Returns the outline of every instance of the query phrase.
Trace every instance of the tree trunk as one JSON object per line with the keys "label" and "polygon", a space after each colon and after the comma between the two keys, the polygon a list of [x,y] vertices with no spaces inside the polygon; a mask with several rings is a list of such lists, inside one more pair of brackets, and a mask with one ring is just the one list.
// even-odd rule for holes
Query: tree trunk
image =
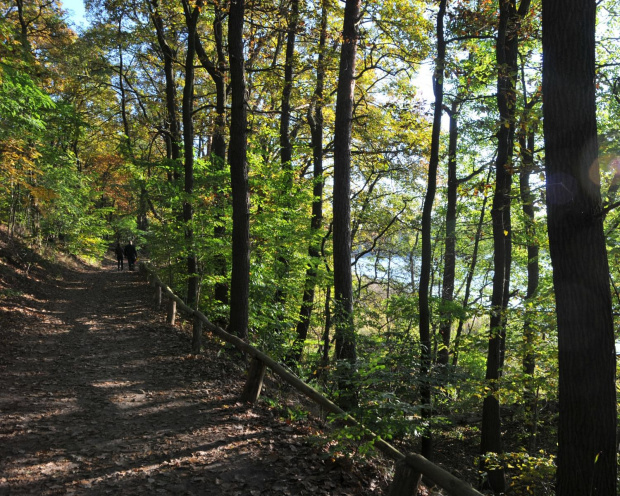
{"label": "tree trunk", "polygon": [[[198,57],[203,67],[211,77],[215,85],[216,92],[215,121],[210,153],[210,158],[215,170],[220,171],[224,169],[226,150],[225,128],[226,124],[226,90],[224,76],[226,68],[226,61],[223,44],[222,23],[224,15],[221,5],[215,3],[214,10],[213,32],[215,40],[217,59],[215,63],[210,60],[200,41],[198,34],[196,32],[196,48]],[[227,262],[223,254],[219,253],[215,255],[214,266],[214,272],[224,280],[215,284],[214,293],[214,299],[223,306],[228,304],[228,294],[229,288],[228,283],[224,281],[227,275]],[[214,230],[214,237],[221,240],[226,234],[223,222],[218,222]],[[215,191],[216,201],[220,211],[224,211],[226,199],[219,192]],[[216,323],[222,327],[226,327],[225,319],[216,319]],[[218,213],[219,221],[222,215]]]}
{"label": "tree trunk", "polygon": [[361,0],[346,0],[343,27],[343,40],[341,50],[336,109],[334,145],[333,243],[335,306],[334,320],[336,336],[336,359],[345,359],[353,363],[356,359],[356,354],[353,315],[351,261],[350,191],[351,143],[356,58],[358,34],[357,27],[361,9]]}
{"label": "tree trunk", "polygon": [[248,338],[250,249],[249,236],[249,201],[248,170],[246,158],[247,150],[247,114],[245,98],[246,87],[245,78],[243,44],[243,33],[245,0],[237,0],[230,3],[228,36],[230,65],[231,111],[229,155],[233,203],[232,262],[230,303],[230,330],[244,340]]}
{"label": "tree trunk", "polygon": [[520,194],[525,222],[525,227],[527,247],[527,294],[524,302],[525,308],[523,327],[524,350],[523,357],[523,371],[525,375],[524,393],[525,419],[527,429],[529,433],[529,449],[532,453],[535,449],[536,425],[536,398],[533,381],[536,362],[536,331],[532,322],[533,312],[528,305],[536,294],[539,282],[539,245],[536,237],[534,199],[530,186],[529,181],[534,165],[533,154],[535,133],[532,129],[526,133],[522,133],[519,137],[522,159],[522,166],[519,174]]}
{"label": "tree trunk", "polygon": [[[423,406],[422,416],[429,423],[432,413],[431,406],[432,394],[429,378],[432,356],[430,326],[430,290],[429,286],[431,273],[432,249],[431,229],[432,225],[432,210],[436,192],[437,172],[439,161],[439,151],[441,127],[441,121],[443,109],[443,84],[446,48],[444,37],[444,22],[447,0],[440,0],[436,24],[437,46],[437,53],[434,80],[434,90],[435,98],[430,157],[428,169],[427,188],[422,211],[422,246],[419,291],[419,309],[420,321],[419,325],[420,341],[420,393]],[[432,459],[432,437],[430,429],[426,429],[422,437],[421,454],[428,459]]]}
{"label": "tree trunk", "polygon": [[[340,59],[335,121],[334,148],[333,240],[335,306],[334,313],[336,356],[337,360],[345,360],[352,364],[356,363],[356,344],[353,314],[351,260],[350,172],[351,162],[351,141],[357,44],[359,35],[357,26],[361,13],[361,0],[346,0],[343,25],[343,38]],[[342,400],[343,407],[353,407],[356,403],[353,390],[349,387]]]}
{"label": "tree trunk", "polygon": [[28,35],[28,23],[25,18],[24,5],[23,0],[16,0],[16,4],[18,12],[18,19],[20,24],[20,28],[19,37],[21,45],[23,57],[25,61],[31,62],[33,57],[31,44]]}
{"label": "tree trunk", "polygon": [[595,34],[596,0],[543,0],[543,103],[546,158],[546,181],[549,243],[553,270],[558,332],[559,374],[559,403],[557,495],[616,495],[616,410],[614,334],[608,268],[600,192],[595,94],[596,75],[595,64]]}
{"label": "tree trunk", "polygon": [[[224,170],[226,151],[226,87],[224,77],[226,69],[226,60],[224,52],[222,26],[224,15],[220,4],[215,4],[215,16],[213,26],[216,44],[217,58],[217,76],[214,80],[216,88],[216,110],[215,129],[212,142],[211,160],[217,164],[216,170]],[[215,300],[224,306],[229,304],[229,286],[227,280],[228,271],[226,257],[220,253],[215,260],[215,271],[224,281],[215,283],[214,294]],[[225,238],[226,230],[223,222],[214,228],[214,234],[216,238]],[[218,194],[217,202],[221,210],[225,208],[226,200],[223,195]],[[224,325],[224,321],[219,322]]]}
{"label": "tree trunk", "polygon": [[[474,246],[472,252],[470,264],[467,272],[465,286],[465,291],[461,305],[465,310],[468,307],[471,293],[471,287],[473,280],[477,263],[480,241],[482,237],[482,232],[485,218],[488,199],[485,188],[484,198],[481,208],[474,238]],[[458,323],[453,346],[453,351],[452,366],[456,368],[459,356],[460,344],[464,322],[462,315]],[[486,178],[485,185],[489,183],[492,170],[490,168]]]}
{"label": "tree trunk", "polygon": [[324,60],[325,54],[327,27],[327,7],[326,0],[322,0],[321,28],[318,51],[318,58],[317,79],[315,92],[308,111],[308,119],[311,135],[311,143],[313,155],[313,196],[311,226],[311,240],[308,250],[309,262],[306,272],[301,308],[296,328],[297,337],[292,347],[291,361],[298,363],[301,359],[305,340],[308,333],[314,301],[316,282],[318,266],[320,262],[320,249],[317,237],[322,224],[323,216],[323,187],[324,183],[323,172],[323,96],[325,73],[325,65]]}
{"label": "tree trunk", "polygon": [[121,142],[121,149],[129,158],[134,159],[133,155],[132,144],[130,134],[130,129],[129,120],[127,112],[127,98],[124,80],[124,65],[122,40],[123,36],[122,27],[122,20],[123,16],[121,12],[118,21],[118,45],[119,67],[119,84],[121,111],[121,115],[123,126],[124,136]]}
{"label": "tree trunk", "polygon": [[[290,103],[293,84],[293,72],[296,35],[299,16],[299,0],[291,0],[287,31],[284,71],[284,79],[281,100],[280,125],[280,152],[281,164],[285,179],[281,193],[281,202],[282,216],[285,221],[290,220],[291,198],[291,192],[293,185],[293,176],[292,157],[293,149],[290,136],[291,107]],[[275,276],[276,288],[274,298],[274,302],[277,310],[273,329],[275,333],[282,333],[282,325],[286,318],[285,309],[286,293],[285,289],[289,265],[290,252],[284,239],[289,234],[283,233],[276,233],[277,239],[275,263]]]}
{"label": "tree trunk", "polygon": [[[280,149],[281,163],[284,168],[290,172],[292,169],[292,146],[289,133],[291,113],[290,101],[291,97],[293,82],[293,67],[297,26],[299,17],[299,0],[291,0],[291,4],[288,25],[284,73],[284,85],[282,91],[282,96],[280,122]],[[289,179],[292,180],[289,173]]]}
{"label": "tree trunk", "polygon": [[185,79],[182,106],[184,149],[184,191],[186,196],[183,207],[183,217],[185,224],[185,239],[187,247],[187,270],[188,274],[187,289],[187,305],[192,308],[197,308],[198,286],[198,267],[194,244],[193,224],[193,212],[192,197],[194,186],[194,135],[193,112],[194,90],[194,60],[196,52],[196,31],[202,0],[197,0],[192,10],[187,0],[182,0],[188,32],[186,61],[185,62]]}
{"label": "tree trunk", "polygon": [[[121,117],[123,125],[124,136],[121,142],[121,152],[127,157],[135,163],[135,158],[132,143],[129,119],[127,108],[127,91],[125,87],[125,83],[123,49],[123,38],[122,25],[123,13],[119,13],[118,26],[119,84],[121,111]],[[148,209],[148,193],[143,183],[140,188],[140,193],[136,215],[137,228],[145,232],[148,228],[148,219],[147,215]]]}
{"label": "tree trunk", "polygon": [[169,174],[169,179],[178,179],[179,175],[176,164],[180,158],[180,141],[181,143],[180,130],[177,116],[176,93],[176,84],[173,65],[177,53],[169,45],[165,37],[163,22],[159,8],[159,0],[151,0],[149,7],[151,19],[156,29],[158,43],[162,52],[164,60],[165,91],[166,95],[166,102],[169,136],[166,137],[167,145],[170,151],[170,158],[174,164],[174,170],[172,174]]}
{"label": "tree trunk", "polygon": [[515,127],[514,118],[516,99],[515,85],[517,72],[518,40],[520,20],[529,10],[529,0],[522,0],[518,11],[515,0],[500,0],[499,22],[496,49],[496,59],[498,68],[497,99],[500,121],[499,130],[497,134],[498,141],[497,158],[495,164],[496,177],[493,204],[491,213],[493,226],[494,268],[488,351],[485,378],[489,392],[483,403],[483,416],[481,434],[481,469],[489,474],[484,486],[492,489],[496,494],[505,491],[504,467],[492,470],[486,468],[484,457],[486,453],[502,453],[500,406],[498,395],[500,378],[504,361],[506,330],[506,311],[508,306],[512,251],[511,210],[511,189],[513,169],[513,154]]}
{"label": "tree trunk", "polygon": [[[457,117],[459,102],[455,98],[449,113],[450,119],[448,161],[448,174],[446,220],[444,251],[444,265],[442,287],[442,302],[446,307],[452,303],[454,299],[456,253],[456,221],[457,189],[459,184],[456,167],[456,157],[458,130]],[[445,309],[442,313],[439,330],[442,341],[438,356],[438,363],[446,366],[449,362],[452,320],[451,311]]]}

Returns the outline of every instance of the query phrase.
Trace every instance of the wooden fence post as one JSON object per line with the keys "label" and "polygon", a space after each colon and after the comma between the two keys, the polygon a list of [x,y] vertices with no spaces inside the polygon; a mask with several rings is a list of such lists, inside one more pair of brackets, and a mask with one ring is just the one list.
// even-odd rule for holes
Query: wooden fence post
{"label": "wooden fence post", "polygon": [[168,302],[167,315],[167,323],[171,325],[174,325],[176,317],[176,302],[173,298],[169,298]]}
{"label": "wooden fence post", "polygon": [[196,315],[194,315],[193,324],[192,352],[195,354],[199,354],[201,350],[202,340],[202,335],[203,323],[201,319]]}
{"label": "wooden fence post", "polygon": [[154,297],[156,305],[158,309],[161,308],[162,300],[162,289],[160,285],[156,283],[155,292],[155,297]]}
{"label": "wooden fence post", "polygon": [[422,474],[411,467],[407,464],[405,459],[396,462],[396,466],[395,475],[391,485],[390,484],[389,496],[416,496],[418,493],[418,488],[422,475]]}
{"label": "wooden fence post", "polygon": [[265,363],[258,358],[254,357],[251,362],[248,373],[248,377],[241,396],[241,401],[245,402],[254,403],[258,400],[262,388],[266,367]]}

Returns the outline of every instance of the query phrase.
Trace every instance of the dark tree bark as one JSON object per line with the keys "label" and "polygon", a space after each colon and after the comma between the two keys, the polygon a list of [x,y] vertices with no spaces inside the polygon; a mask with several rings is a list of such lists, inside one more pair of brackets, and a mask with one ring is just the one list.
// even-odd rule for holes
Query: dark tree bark
{"label": "dark tree bark", "polygon": [[[282,92],[280,127],[280,153],[282,166],[289,171],[292,170],[292,145],[290,139],[290,128],[291,108],[290,104],[293,82],[293,69],[296,35],[299,16],[299,0],[290,0],[291,2],[288,26],[284,72],[284,84]],[[290,177],[291,182],[293,177]]]}
{"label": "dark tree bark", "polygon": [[527,248],[527,291],[525,301],[525,312],[523,326],[524,351],[523,356],[523,371],[525,375],[524,398],[526,428],[529,434],[528,448],[531,452],[535,451],[537,426],[536,415],[537,408],[533,380],[536,362],[536,331],[532,321],[533,316],[528,304],[536,295],[539,282],[539,245],[536,233],[534,198],[529,181],[534,168],[534,157],[533,153],[535,140],[535,134],[533,128],[519,134],[519,146],[521,150],[522,164],[519,174],[520,195],[525,222],[525,229]]}
{"label": "dark tree bark", "polygon": [[243,47],[243,33],[245,4],[245,0],[233,0],[230,5],[228,37],[230,66],[231,110],[229,156],[233,202],[232,263],[230,303],[230,330],[243,339],[248,338],[250,249],[249,234],[249,196],[247,156],[247,114],[245,98],[246,89]]}
{"label": "dark tree bark", "polygon": [[[444,248],[444,265],[442,285],[442,302],[447,305],[453,302],[454,298],[456,254],[456,216],[458,180],[456,166],[456,156],[458,132],[457,114],[459,101],[455,99],[448,113],[450,117],[448,163],[447,203],[446,208],[446,222]],[[438,364],[445,365],[449,364],[452,318],[449,311],[444,311],[440,322],[439,331],[442,341],[442,346],[438,354]]]}
{"label": "dark tree bark", "polygon": [[151,0],[149,6],[151,19],[156,30],[158,42],[164,59],[164,72],[167,115],[168,121],[166,124],[167,132],[165,136],[169,158],[174,164],[174,172],[168,175],[169,179],[178,179],[180,176],[176,168],[176,164],[179,160],[181,156],[181,139],[180,128],[177,115],[176,92],[176,83],[173,66],[176,56],[176,52],[168,43],[166,39],[162,16],[159,10],[160,5],[158,0]]}
{"label": "dark tree bark", "polygon": [[331,296],[331,286],[327,286],[326,291],[324,308],[324,312],[325,320],[323,333],[322,340],[321,359],[321,363],[323,367],[327,367],[329,360],[330,341],[331,319],[331,310],[330,306]]}
{"label": "dark tree bark", "polygon": [[[439,161],[439,152],[442,114],[443,110],[443,85],[446,49],[446,45],[444,37],[444,22],[447,0],[440,0],[436,24],[437,46],[437,53],[434,80],[434,90],[435,98],[430,157],[428,169],[427,188],[422,211],[422,246],[419,291],[419,309],[420,321],[419,325],[420,341],[420,384],[421,401],[424,406],[421,415],[429,422],[432,414],[431,406],[432,394],[429,378],[432,357],[430,323],[430,290],[429,286],[431,273],[432,249],[431,229],[432,225],[432,209],[436,194],[437,172]],[[432,436],[429,428],[422,436],[422,443],[421,454],[428,459],[432,459]]]}
{"label": "dark tree bark", "polygon": [[182,0],[188,33],[185,67],[185,78],[182,105],[183,133],[184,145],[184,190],[186,197],[183,206],[183,217],[185,224],[185,239],[187,247],[187,270],[188,274],[187,289],[187,304],[192,308],[196,308],[198,295],[198,264],[194,246],[194,237],[192,224],[193,216],[193,207],[191,198],[194,187],[194,132],[193,113],[194,91],[194,60],[196,53],[196,31],[202,0],[197,0],[193,8],[190,5],[188,0]]}
{"label": "dark tree bark", "polygon": [[[214,4],[214,10],[213,33],[215,40],[217,59],[214,63],[205,51],[197,33],[196,49],[198,57],[202,66],[208,73],[214,82],[216,91],[215,122],[212,139],[210,158],[215,170],[220,171],[224,169],[226,150],[226,110],[225,106],[226,100],[226,90],[224,77],[226,69],[226,60],[223,43],[222,23],[224,15],[221,4]],[[222,305],[227,305],[229,287],[227,282],[217,282],[214,289],[214,299]],[[219,254],[214,259],[214,269],[217,275],[224,279],[227,275],[227,261],[223,255]],[[214,229],[214,236],[221,239],[226,235],[225,228],[220,221]],[[216,202],[223,211],[225,204],[225,199],[216,191]],[[225,318],[215,322],[222,327],[226,326]]]}
{"label": "dark tree bark", "polygon": [[[321,360],[320,365],[317,371],[317,378],[319,378],[327,368],[329,363],[330,343],[331,345],[330,333],[332,322],[331,299],[331,285],[327,284],[326,289],[324,308],[324,327],[322,339],[322,345],[319,345],[318,353],[321,355]],[[325,245],[332,231],[333,223],[329,225],[328,231],[323,238],[321,244],[321,256],[327,272],[330,273],[332,272],[329,266],[325,252]]]}
{"label": "dark tree bark", "polygon": [[16,0],[16,4],[18,12],[18,18],[20,26],[19,38],[20,40],[23,57],[25,61],[31,61],[33,57],[31,44],[28,36],[29,22],[25,19],[24,4],[23,0]]}
{"label": "dark tree bark", "polygon": [[[224,13],[220,4],[215,4],[216,9],[213,27],[216,44],[217,58],[217,75],[214,79],[216,90],[216,109],[215,130],[213,136],[211,158],[219,170],[224,170],[226,151],[226,90],[224,76],[226,69],[226,60],[224,52],[222,24]],[[216,258],[215,264],[217,272],[225,281],[216,283],[214,294],[215,300],[226,306],[229,302],[227,275],[228,271],[226,258],[222,254]],[[218,238],[225,238],[226,230],[223,224],[214,228],[214,235]],[[225,207],[226,200],[222,195],[218,195],[218,203],[223,211]],[[220,324],[225,325],[224,320]]]}
{"label": "dark tree bark", "polygon": [[351,158],[351,140],[357,44],[359,35],[357,25],[361,14],[361,0],[346,0],[343,25],[343,38],[340,59],[335,122],[334,149],[333,239],[335,306],[334,315],[336,350],[336,359],[356,363],[356,344],[353,317],[353,304],[351,262],[350,176]]}
{"label": "dark tree bark", "polygon": [[[121,151],[131,160],[135,163],[135,157],[131,135],[129,118],[127,108],[127,90],[125,86],[125,70],[123,52],[123,33],[122,28],[123,12],[120,11],[118,21],[118,42],[119,74],[119,85],[121,109],[121,117],[123,125],[124,136],[121,142]],[[145,231],[148,229],[148,219],[147,215],[148,209],[148,195],[145,185],[141,184],[136,219],[138,229]]]}
{"label": "dark tree bark", "polygon": [[[539,277],[539,269],[538,260],[539,246],[536,239],[534,215],[533,196],[530,189],[529,180],[532,169],[520,171],[520,194],[522,202],[522,208],[525,218],[526,226],[527,248],[528,259],[527,266],[528,282],[526,296],[526,302],[530,301],[535,295],[538,287]],[[531,316],[527,310],[524,320],[524,329],[525,351],[523,361],[523,369],[525,374],[531,375],[534,373],[536,361],[536,354],[534,348],[534,342],[535,332],[532,326]],[[532,145],[533,143],[533,133],[532,135]]]}
{"label": "dark tree bark", "polygon": [[[351,143],[357,44],[359,36],[357,26],[361,13],[361,0],[346,0],[343,24],[343,31],[337,91],[334,142],[333,240],[334,278],[334,310],[333,317],[335,332],[335,345],[336,359],[346,361],[354,368],[357,359],[356,336],[354,325],[351,262],[351,226],[350,193]],[[357,404],[357,398],[351,382],[352,371],[340,364],[338,370],[340,395],[339,402],[344,409],[354,408]]]}
{"label": "dark tree bark", "polygon": [[526,14],[529,8],[529,0],[522,0],[518,10],[515,0],[500,0],[499,21],[496,49],[496,59],[498,67],[497,101],[500,118],[497,154],[495,166],[495,190],[491,213],[493,228],[494,269],[489,338],[485,380],[489,391],[483,402],[483,416],[481,434],[481,467],[488,475],[484,485],[497,493],[503,492],[505,488],[504,468],[491,470],[486,468],[483,457],[487,453],[502,453],[500,406],[498,397],[499,383],[504,360],[506,329],[506,311],[508,306],[512,251],[512,235],[510,209],[515,127],[514,118],[516,99],[515,89],[518,66],[518,37],[521,18]]}
{"label": "dark tree bark", "polygon": [[[290,103],[293,85],[295,44],[299,17],[299,0],[290,0],[290,9],[287,29],[284,72],[280,117],[280,150],[281,166],[284,172],[285,180],[281,192],[283,216],[285,220],[290,219],[291,199],[290,193],[293,186],[293,172],[292,159],[293,149],[290,136],[291,104]],[[282,241],[286,234],[277,233],[279,239],[275,261],[275,271],[276,288],[274,300],[277,309],[273,331],[280,334],[285,317],[284,309],[286,298],[285,286],[290,263],[289,261],[290,253]]]}
{"label": "dark tree bark", "polygon": [[308,112],[308,119],[311,135],[311,143],[313,154],[313,196],[311,226],[311,240],[308,250],[309,262],[306,272],[301,308],[296,328],[296,338],[292,347],[290,360],[298,363],[302,356],[304,344],[308,333],[314,301],[317,273],[320,262],[320,246],[317,237],[322,224],[323,216],[323,188],[324,184],[323,171],[323,99],[325,72],[325,55],[327,28],[327,16],[328,12],[326,0],[322,0],[321,22],[318,55],[317,80],[314,94]]}
{"label": "dark tree bark", "polygon": [[129,158],[134,159],[133,155],[132,144],[130,134],[130,126],[127,111],[127,96],[124,81],[124,68],[123,47],[122,40],[123,36],[122,27],[122,22],[123,16],[121,12],[118,21],[118,45],[119,67],[119,85],[121,109],[121,117],[123,125],[124,136],[122,140],[121,149]]}
{"label": "dark tree bark", "polygon": [[606,245],[603,230],[603,215],[600,193],[595,95],[595,34],[596,0],[543,0],[543,104],[546,159],[546,181],[549,243],[553,270],[558,332],[559,374],[559,403],[557,495],[616,495],[616,409],[614,336]]}

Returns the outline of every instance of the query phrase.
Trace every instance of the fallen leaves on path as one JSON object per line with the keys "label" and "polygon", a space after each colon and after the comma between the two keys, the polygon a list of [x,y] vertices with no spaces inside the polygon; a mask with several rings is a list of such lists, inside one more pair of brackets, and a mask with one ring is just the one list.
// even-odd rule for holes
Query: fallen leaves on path
{"label": "fallen leaves on path", "polygon": [[[152,307],[147,285],[135,272],[117,272],[109,261],[99,269],[76,264],[61,269],[53,278],[41,268],[20,281],[22,285],[0,301],[0,495],[121,494],[150,495],[382,495],[386,483],[372,465],[359,466],[334,463],[325,455],[324,446],[316,440],[321,426],[312,419],[284,422],[277,411],[264,404],[250,406],[236,401],[243,387],[243,369],[222,353],[214,342],[199,356],[189,355],[190,336],[164,323],[163,316]],[[20,285],[19,270],[3,264],[0,283]]]}

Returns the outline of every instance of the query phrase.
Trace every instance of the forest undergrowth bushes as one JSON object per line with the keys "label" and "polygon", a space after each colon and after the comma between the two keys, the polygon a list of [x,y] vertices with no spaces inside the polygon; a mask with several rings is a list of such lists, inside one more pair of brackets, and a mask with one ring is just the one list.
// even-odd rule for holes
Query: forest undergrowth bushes
{"label": "forest undergrowth bushes", "polygon": [[[331,338],[329,358],[326,362],[323,347],[325,292],[317,292],[316,308],[302,360],[293,366],[293,372],[337,402],[344,381],[356,392],[357,407],[349,412],[365,426],[404,451],[419,452],[420,438],[428,427],[432,430],[437,447],[437,460],[475,485],[485,475],[478,472],[481,417],[480,406],[487,392],[485,377],[488,317],[482,309],[470,308],[466,314],[459,310],[454,316],[466,319],[459,342],[458,365],[452,365],[453,353],[449,365],[439,365],[435,359],[428,378],[420,379],[419,342],[416,330],[415,304],[402,306],[404,311],[400,318],[394,310],[390,326],[383,325],[385,314],[369,303],[360,312],[357,339],[358,358],[354,366],[334,359]],[[557,425],[557,373],[553,365],[556,359],[555,338],[547,312],[537,313],[532,320],[540,329],[536,346],[537,363],[534,376],[523,374],[522,363],[525,350],[522,331],[523,309],[509,309],[506,349],[517,350],[506,355],[499,393],[503,423],[503,440],[506,452],[500,457],[487,459],[491,467],[499,463],[505,465],[510,494],[544,496],[553,494]],[[276,324],[279,314],[276,308],[267,309],[266,304],[276,285],[257,284],[252,292],[262,295],[252,305],[250,342],[284,363],[295,338],[293,321]],[[336,418],[332,433],[335,441],[352,443],[356,457],[373,452],[372,444],[366,441],[362,431],[339,426]],[[431,386],[433,402],[430,422],[423,417],[424,404],[419,401],[420,390],[424,385]],[[434,358],[440,346],[438,333],[434,332]],[[184,260],[177,258],[169,267],[182,268]],[[182,293],[185,284],[181,276],[174,282]],[[209,317],[213,307],[200,308]],[[291,416],[304,415],[291,409]],[[406,296],[402,295],[393,301],[404,301]],[[535,435],[530,431],[535,424]]]}
{"label": "forest undergrowth bushes", "polygon": [[[475,331],[463,334],[461,344],[463,351],[457,367],[434,364],[426,383],[433,392],[432,417],[429,425],[421,414],[424,406],[419,400],[419,390],[424,384],[417,373],[419,361],[415,352],[419,346],[418,340],[412,335],[394,333],[389,340],[375,334],[360,334],[358,342],[359,357],[353,385],[358,395],[359,408],[351,413],[365,425],[403,450],[419,452],[419,440],[426,428],[431,428],[437,447],[437,461],[448,463],[451,470],[465,474],[470,483],[474,484],[485,475],[478,472],[480,426],[481,422],[480,405],[486,393],[484,375],[486,334]],[[550,364],[554,355],[552,342],[538,346],[540,361],[535,377],[525,377],[521,370],[521,356],[507,356],[500,390],[501,412],[503,423],[503,440],[506,452],[502,457],[488,461],[505,465],[510,488],[507,494],[524,495],[553,495],[557,427],[557,378]],[[525,386],[535,389],[535,406],[531,410]],[[335,381],[330,382],[330,375],[323,379],[326,390],[336,389]],[[536,426],[534,435],[531,431],[531,425]]]}

